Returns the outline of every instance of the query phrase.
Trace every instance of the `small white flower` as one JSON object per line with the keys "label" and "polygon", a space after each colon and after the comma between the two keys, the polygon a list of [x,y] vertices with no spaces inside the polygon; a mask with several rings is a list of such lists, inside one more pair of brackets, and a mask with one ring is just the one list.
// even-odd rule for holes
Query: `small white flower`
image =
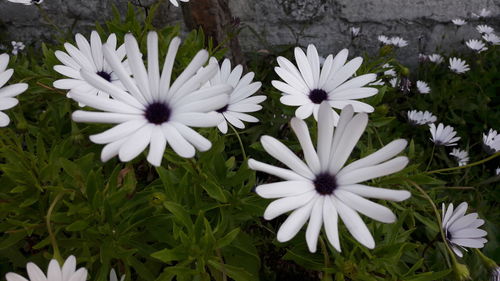
{"label": "small white flower", "polygon": [[432,54],[428,56],[429,61],[433,62],[434,63],[439,64],[443,62],[444,60],[442,56],[438,54]]}
{"label": "small white flower", "polygon": [[[177,0],[170,0],[170,4],[171,2],[174,6],[178,7],[179,5],[179,4]],[[189,0],[179,0],[179,1],[184,2],[189,2]]]}
{"label": "small white flower", "polygon": [[[221,116],[222,122],[218,125],[218,129],[223,133],[227,133],[228,127],[227,121],[234,126],[241,129],[245,128],[245,124],[241,121],[252,122],[258,122],[258,119],[246,113],[259,111],[262,107],[259,103],[263,102],[267,97],[263,95],[251,96],[259,90],[261,86],[261,82],[252,82],[254,75],[253,71],[248,73],[242,77],[243,66],[237,65],[232,71],[230,61],[226,58],[219,68],[217,74],[206,84],[210,86],[221,85],[229,85],[232,87],[232,91],[229,95],[229,100],[227,104],[215,111]],[[211,57],[210,62],[213,63],[218,64],[217,60]]]}
{"label": "small white flower", "polygon": [[500,37],[493,33],[489,33],[491,34],[485,34],[482,36],[484,40],[493,45],[500,45]]}
{"label": "small white flower", "polygon": [[8,0],[9,2],[22,4],[27,5],[40,4],[45,0]]}
{"label": "small white flower", "polygon": [[135,158],[149,146],[148,162],[155,166],[161,164],[167,144],[180,156],[186,158],[194,158],[196,150],[207,151],[211,146],[211,142],[189,127],[215,127],[222,121],[220,115],[214,112],[228,103],[228,94],[232,89],[230,85],[217,85],[200,89],[217,71],[218,65],[213,63],[203,68],[208,59],[208,51],[200,50],[172,84],[171,79],[175,58],[180,45],[180,40],[177,36],[170,41],[162,72],[159,66],[158,36],[156,32],[150,32],[147,36],[147,69],[144,64],[139,46],[134,36],[130,34],[125,35],[125,44],[128,62],[134,78],[129,76],[112,45],[104,44],[103,49],[104,56],[126,89],[121,89],[95,73],[83,69],[79,72],[92,86],[110,95],[113,99],[105,99],[75,90],[71,94],[73,99],[101,111],[86,111],[78,110],[72,113],[73,121],[119,124],[101,133],[89,137],[92,142],[105,145],[101,154],[101,160],[105,162],[118,154],[120,161],[126,162]]}
{"label": "small white flower", "polygon": [[[275,88],[281,91],[283,95],[280,100],[283,104],[291,106],[299,106],[295,112],[295,116],[301,119],[308,118],[312,113],[317,120],[319,106],[323,101],[327,101],[330,106],[334,108],[341,109],[349,104],[353,105],[355,111],[371,113],[375,109],[371,106],[357,100],[375,95],[379,91],[375,88],[364,86],[376,80],[376,74],[368,74],[352,77],[361,65],[363,61],[362,57],[357,57],[347,62],[348,53],[347,49],[342,50],[334,57],[330,54],[326,59],[323,67],[320,67],[318,54],[315,46],[311,44],[307,49],[307,54],[299,47],[295,48],[295,58],[297,66],[284,57],[278,57],[277,61],[279,66],[275,67],[275,71],[283,81],[273,80],[272,84]],[[334,123],[337,123],[339,115],[333,110],[335,116]]]}
{"label": "small white flower", "polygon": [[466,45],[471,49],[479,53],[488,49],[482,41],[475,39],[471,39],[467,41],[466,40]]}
{"label": "small white flower", "polygon": [[469,65],[463,60],[459,58],[454,57],[449,59],[449,69],[455,72],[456,73],[461,74],[466,72],[470,70]]}
{"label": "small white flower", "polygon": [[484,34],[490,34],[494,32],[494,29],[491,27],[487,25],[478,25],[476,28],[479,33]]}
{"label": "small white flower", "polygon": [[427,55],[423,53],[419,53],[418,56],[418,58],[420,62],[424,62],[428,60],[428,55]]}
{"label": "small white flower", "polygon": [[423,81],[418,80],[416,83],[417,88],[420,93],[422,94],[426,94],[430,93],[431,90],[427,83]]}
{"label": "small white flower", "polygon": [[442,204],[442,228],[445,233],[447,242],[457,256],[462,257],[463,255],[461,250],[467,251],[464,247],[473,248],[483,248],[487,240],[483,237],[487,235],[487,231],[477,228],[484,224],[484,220],[478,218],[478,213],[472,213],[465,215],[468,205],[466,202],[462,202],[454,211],[453,204],[449,204],[448,208],[445,211],[445,203]]}
{"label": "small white flower", "polygon": [[[109,281],[118,281],[118,277],[115,270],[113,269],[111,269],[109,279]],[[121,276],[120,281],[124,281],[126,276],[125,274]]]}
{"label": "small white flower", "polygon": [[19,83],[5,86],[12,76],[15,70],[11,69],[7,69],[9,61],[9,55],[5,54],[1,54],[0,57],[0,127],[6,127],[10,122],[10,118],[6,114],[1,111],[12,108],[18,104],[18,100],[14,97],[22,93],[27,90],[29,84],[23,83]]}
{"label": "small white flower", "polygon": [[436,122],[437,118],[437,117],[432,114],[432,113],[428,111],[423,112],[421,111],[413,110],[407,112],[408,119],[411,125],[421,125],[430,124]]}
{"label": "small white flower", "polygon": [[379,40],[377,41],[379,41],[385,45],[391,44],[391,38],[390,40],[387,36],[383,35],[379,35],[377,39]]}
{"label": "small white flower", "polygon": [[435,145],[442,146],[440,145],[447,146],[455,146],[457,141],[460,140],[460,137],[455,137],[456,133],[453,127],[449,126],[444,127],[444,126],[441,122],[436,129],[436,127],[434,123],[429,125],[431,134],[432,136],[431,141],[433,141]]}
{"label": "small white flower", "polygon": [[408,45],[408,42],[402,38],[400,37],[392,37],[390,40],[392,45],[396,46],[397,47],[404,47]]}
{"label": "small white flower", "polygon": [[389,80],[389,85],[390,83],[391,87],[396,88],[398,83],[398,78],[393,78]]}
{"label": "small white flower", "polygon": [[[56,259],[52,259],[49,264],[47,271],[47,275],[45,275],[39,267],[30,261],[26,266],[29,279],[30,277],[29,281],[85,281],[87,277],[87,270],[84,268],[80,268],[76,271],[76,258],[73,256],[69,256],[64,263],[62,267],[59,264]],[[29,280],[20,275],[15,273],[6,273],[6,281],[27,281]]]}
{"label": "small white flower", "polygon": [[360,27],[352,27],[351,26],[350,31],[352,37],[357,37],[359,35],[360,31]]}
{"label": "small white flower", "polygon": [[453,18],[452,23],[458,26],[461,26],[466,24],[466,21],[462,19],[460,19],[456,18],[458,19],[454,19]]}
{"label": "small white flower", "polygon": [[391,65],[386,63],[387,64],[385,64],[381,67],[385,69],[388,69],[384,71],[384,75],[392,77],[396,77],[397,75],[397,74],[395,70]]}
{"label": "small white flower", "polygon": [[491,15],[491,11],[486,9],[487,8],[483,8],[478,14],[474,13],[472,13],[472,17],[475,18],[485,18],[490,16]]}
{"label": "small white flower", "polygon": [[459,166],[463,166],[468,164],[467,163],[469,162],[469,156],[467,151],[458,149],[459,148],[454,148],[450,154],[450,155],[454,156],[457,161]]}
{"label": "small white flower", "polygon": [[22,42],[11,41],[13,42],[11,42],[12,46],[12,53],[13,55],[17,55],[20,51],[24,50],[25,46],[26,45]]}
{"label": "small white flower", "polygon": [[[96,31],[91,32],[90,44],[82,34],[76,34],[75,38],[77,46],[67,43],[63,44],[67,52],[56,51],[55,55],[63,65],[55,65],[54,70],[68,78],[56,80],[53,84],[54,88],[69,90],[67,97],[71,98],[71,92],[76,91],[90,95],[105,98],[109,98],[109,94],[98,89],[90,84],[86,79],[82,77],[80,71],[84,70],[98,75],[115,86],[124,89],[124,87],[118,77],[109,64],[104,58],[103,51],[103,44],[100,37]],[[126,53],[124,44],[116,50],[117,42],[116,34],[111,34],[108,38],[106,44],[113,49],[116,53],[120,62],[124,59]],[[84,103],[80,103],[80,106],[84,106]],[[131,72],[127,70],[127,75]]]}
{"label": "small white flower", "polygon": [[264,198],[279,198],[268,205],[264,214],[265,220],[271,220],[289,211],[293,211],[281,226],[277,234],[278,241],[283,242],[289,241],[298,233],[305,223],[309,220],[305,235],[309,251],[315,252],[320,231],[323,225],[329,241],[337,251],[341,251],[338,226],[339,216],[353,237],[363,245],[371,249],[375,248],[375,242],[369,230],[358,213],[384,223],[396,222],[396,217],[390,209],[366,199],[371,198],[395,201],[404,201],[412,195],[407,191],[373,187],[361,184],[366,181],[395,173],[403,169],[408,163],[408,158],[403,156],[395,157],[407,146],[407,141],[402,139],[395,140],[379,150],[361,159],[344,166],[366,127],[369,116],[365,113],[354,114],[352,106],[348,105],[342,110],[337,128],[333,126],[334,117],[328,103],[324,101],[319,108],[317,145],[314,149],[307,125],[303,120],[296,118],[291,119],[291,126],[295,133],[303,150],[305,162],[298,157],[286,146],[272,136],[262,136],[261,143],[266,151],[289,168],[281,168],[251,159],[247,162],[251,169],[264,172],[281,178],[285,181],[259,185],[256,189],[257,194]]}
{"label": "small white flower", "polygon": [[498,134],[496,130],[490,129],[488,133],[489,134],[483,134],[483,145],[485,149],[489,154],[493,154],[500,151],[500,134]]}

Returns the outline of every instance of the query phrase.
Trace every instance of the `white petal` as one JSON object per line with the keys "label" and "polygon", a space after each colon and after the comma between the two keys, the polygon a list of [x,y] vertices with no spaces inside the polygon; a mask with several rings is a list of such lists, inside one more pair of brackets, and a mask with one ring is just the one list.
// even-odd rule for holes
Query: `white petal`
{"label": "white petal", "polygon": [[0,88],[4,86],[10,79],[12,76],[14,72],[14,70],[13,69],[9,69],[3,72],[0,72]]}
{"label": "white petal", "polygon": [[11,273],[7,273],[5,277],[7,281],[30,281],[25,278],[15,273],[9,272]]}
{"label": "white petal", "polygon": [[407,199],[411,196],[411,193],[405,190],[396,190],[374,187],[357,184],[351,185],[342,185],[337,188],[348,191],[354,193],[363,197],[370,198],[389,200],[399,202],[403,201]]}
{"label": "white petal", "polygon": [[218,128],[221,133],[226,134],[228,130],[228,124],[226,120],[224,120],[216,126],[218,127]]}
{"label": "white petal", "polygon": [[229,111],[228,112],[235,118],[237,118],[243,121],[248,122],[253,122],[251,123],[260,122],[258,121],[260,120],[255,117],[248,114],[244,113]]}
{"label": "white petal", "polygon": [[378,93],[378,89],[374,88],[364,87],[360,88],[353,88],[341,90],[336,89],[331,93],[329,95],[329,100],[333,101],[340,100],[340,101],[345,100],[350,100],[359,99],[363,98],[370,97]]}
{"label": "white petal", "polygon": [[169,45],[168,50],[163,67],[162,73],[160,78],[159,93],[159,98],[165,99],[169,90],[172,71],[173,66],[178,49],[180,45],[180,38],[174,37],[171,41]]}
{"label": "white petal", "polygon": [[27,264],[27,270],[30,281],[47,281],[47,279],[45,275],[38,266],[31,262]]}
{"label": "white petal", "polygon": [[337,176],[337,183],[340,185],[346,185],[358,183],[366,181],[375,178],[395,173],[403,169],[408,163],[408,158],[401,156],[388,161],[381,164],[363,168],[357,169],[353,171],[344,174],[341,170]]}
{"label": "white petal", "polygon": [[119,153],[119,157],[122,162],[126,162],[130,161],[136,157],[147,147],[150,142],[152,130],[155,125],[151,124],[147,124],[149,125],[144,126],[131,135],[126,141],[120,148]]}
{"label": "white petal", "polygon": [[277,198],[293,196],[305,193],[314,190],[315,188],[312,182],[308,181],[285,181],[283,182],[277,182],[268,184],[264,184],[257,186],[255,190],[258,195],[264,198]]}
{"label": "white petal", "polygon": [[169,95],[175,95],[177,91],[178,90],[182,87],[187,80],[193,76],[208,59],[208,52],[205,50],[200,50],[191,61],[187,67],[184,70],[177,78],[170,88],[169,93]]}
{"label": "white petal", "polygon": [[302,120],[294,117],[291,121],[291,126],[295,133],[298,139],[303,151],[305,160],[306,160],[307,164],[311,170],[314,174],[318,174],[321,170],[320,161],[319,163],[319,158],[314,148],[310,137],[308,128],[306,123]]}
{"label": "white petal", "polygon": [[0,111],[0,127],[6,127],[10,122],[10,118],[4,113]]}
{"label": "white petal", "polygon": [[260,171],[276,176],[286,180],[291,180],[291,181],[295,180],[302,181],[308,181],[308,179],[290,170],[281,168],[264,163],[253,159],[249,159],[248,164],[249,168],[253,170]]}
{"label": "white petal", "polygon": [[372,250],[375,246],[375,242],[372,236],[367,227],[356,211],[353,210],[349,207],[337,199],[335,197],[331,196],[338,213],[343,222],[353,237],[363,245]]}
{"label": "white petal", "polygon": [[357,70],[361,65],[363,60],[361,57],[358,57],[353,59],[346,64],[340,69],[336,72],[331,75],[331,79],[327,82],[325,86],[325,91],[330,92],[340,85],[352,76]]}
{"label": "white petal", "polygon": [[116,141],[120,139],[128,136],[132,134],[139,129],[144,126],[148,122],[144,119],[134,119],[136,120],[131,120],[120,124],[103,132],[89,137],[92,142],[99,144],[104,144]]}
{"label": "white petal", "polygon": [[323,221],[323,212],[324,196],[319,196],[315,201],[312,208],[306,232],[306,241],[310,252],[315,253],[317,248],[317,243]]}
{"label": "white petal", "polygon": [[309,203],[317,194],[314,190],[309,192],[305,193],[295,196],[285,197],[274,201],[269,204],[264,213],[264,218],[267,220],[271,220],[287,212],[301,207]]}
{"label": "white petal", "polygon": [[465,247],[476,248],[483,248],[484,246],[484,244],[482,240],[480,239],[452,239],[451,242],[458,245]]}
{"label": "white petal", "polygon": [[274,138],[269,136],[261,136],[261,143],[264,149],[272,156],[284,164],[297,173],[309,179],[314,179],[315,175],[311,171],[307,165],[299,158],[287,147],[283,144]]}
{"label": "white petal", "polygon": [[185,104],[183,104],[175,109],[175,112],[181,113],[182,112],[208,112],[217,110],[223,107],[228,103],[229,97],[224,94],[220,94],[222,95],[215,96],[208,99],[201,100]]}
{"label": "white petal", "polygon": [[336,165],[334,161],[331,160],[337,149],[340,149],[339,144],[339,143],[343,136],[347,126],[351,120],[352,120],[354,111],[352,106],[346,106],[342,111],[338,120],[338,122],[336,125],[336,129],[335,133],[333,137],[332,146],[330,156],[329,170],[332,170],[332,166]]}
{"label": "white petal", "polygon": [[280,98],[280,102],[286,105],[293,106],[299,106],[311,103],[310,99],[307,96],[303,95],[284,95]]}
{"label": "white petal", "polygon": [[190,112],[183,113],[175,114],[170,120],[176,122],[192,127],[214,127],[218,125],[224,118],[219,113],[213,112],[208,113]]}
{"label": "white petal", "polygon": [[230,112],[224,112],[223,115],[227,121],[235,127],[240,129],[244,129],[245,127],[244,123],[237,118],[235,118],[233,114]]}
{"label": "white petal", "polygon": [[16,83],[18,84],[9,85],[0,89],[0,97],[13,97],[18,95],[22,93],[28,89],[28,84],[24,83]]}
{"label": "white petal", "polygon": [[291,96],[295,96],[300,97],[307,98],[307,97],[304,92],[296,88],[291,86],[288,84],[281,81],[273,80],[272,83],[273,86],[280,91]]}
{"label": "white petal", "polygon": [[76,273],[68,280],[71,281],[85,281],[87,278],[87,270],[85,268],[81,268],[76,271]]}
{"label": "white petal", "polygon": [[91,50],[93,59],[96,66],[98,70],[102,70],[103,68],[104,63],[104,59],[102,51],[102,42],[100,37],[96,31],[92,31],[91,36]]}
{"label": "white petal", "polygon": [[475,220],[477,219],[478,215],[477,213],[472,213],[470,214],[469,214],[459,218],[452,223],[450,224],[448,224],[448,231],[449,231],[453,232],[464,228],[469,225]]}
{"label": "white petal", "polygon": [[314,198],[307,204],[293,211],[281,226],[278,231],[277,236],[277,240],[281,242],[286,242],[290,240],[295,236],[305,223],[309,217],[311,213],[312,208],[317,199],[318,195]]}
{"label": "white petal", "polygon": [[314,105],[313,103],[309,103],[301,106],[295,111],[295,116],[300,119],[305,119],[307,118],[313,113]]}
{"label": "white petal", "polygon": [[323,215],[324,225],[326,234],[329,241],[334,247],[338,252],[341,252],[341,248],[339,239],[338,224],[338,213],[335,205],[332,196],[324,196]]}
{"label": "white petal", "polygon": [[445,226],[443,227],[447,228],[452,225],[455,221],[464,215],[468,207],[468,206],[467,202],[463,202],[454,210],[452,215]]}
{"label": "white petal", "polygon": [[459,248],[453,245],[451,245],[451,247],[453,251],[457,256],[462,257],[463,257],[463,254]]}
{"label": "white petal", "polygon": [[165,149],[166,149],[167,141],[160,126],[158,124],[152,131],[151,140],[149,148],[149,152],[147,158],[148,162],[157,167],[161,165],[161,161],[162,161]]}
{"label": "white petal", "polygon": [[168,143],[173,150],[180,156],[186,158],[190,158],[194,157],[195,153],[195,148],[179,133],[175,127],[168,123],[162,123],[162,127],[164,135],[166,138]]}
{"label": "white petal", "polygon": [[449,220],[453,214],[453,212],[454,208],[452,203],[449,205],[445,213],[444,210],[444,202],[442,206],[443,208],[443,212],[442,217],[443,215],[442,222],[442,226],[445,227],[447,226]]}
{"label": "white petal", "polygon": [[[367,84],[376,80],[377,76],[377,75],[372,73],[370,74],[366,74],[358,76],[348,81],[335,89],[335,93],[336,92],[348,89],[354,89],[362,87]],[[378,90],[374,88],[370,88],[368,89],[373,89],[377,92]]]}
{"label": "white petal", "polygon": [[51,281],[64,281],[66,280],[62,280],[62,274],[61,269],[58,262],[54,259],[52,259],[49,264],[47,272],[47,279]]}
{"label": "white petal", "polygon": [[454,239],[465,238],[478,238],[483,237],[487,235],[487,232],[481,229],[473,229],[467,228],[469,229],[462,229],[452,233],[454,234],[452,235]]}
{"label": "white petal", "polygon": [[7,97],[5,98],[0,98],[0,110],[4,110],[9,109],[17,105],[18,104],[18,100],[14,98]]}
{"label": "white petal", "polygon": [[127,114],[118,113],[100,112],[95,112],[78,110],[72,113],[72,120],[76,122],[81,122],[104,123],[120,123],[136,119],[141,120],[145,118],[141,115]]}
{"label": "white petal", "polygon": [[71,255],[65,260],[65,261],[62,268],[62,277],[63,281],[65,281],[69,279],[71,275],[75,272],[76,268],[76,260],[75,256]]}
{"label": "white petal", "polygon": [[85,104],[89,106],[99,110],[113,112],[118,113],[139,114],[143,114],[143,111],[135,107],[133,107],[123,102],[116,100],[108,99],[104,99],[100,97],[95,96],[91,96],[74,91],[71,91],[71,96],[74,100]]}
{"label": "white petal", "polygon": [[171,125],[175,127],[180,134],[199,151],[206,151],[210,149],[211,147],[211,142],[207,139],[192,129],[180,123],[176,122],[171,122]]}
{"label": "white petal", "polygon": [[331,106],[338,109],[342,109],[348,105],[354,106],[353,107],[355,112],[363,112],[370,113],[374,111],[374,109],[371,105],[355,100],[331,100],[329,102]]}
{"label": "white petal", "polygon": [[315,86],[313,74],[310,63],[309,62],[305,54],[301,48],[300,47],[296,47],[294,52],[297,65],[304,80],[309,88],[310,89],[314,89]]}
{"label": "white petal", "polygon": [[127,138],[124,138],[108,144],[104,146],[101,152],[101,160],[102,162],[106,162],[115,156],[118,155],[119,151],[122,146],[127,140]]}
{"label": "white petal", "polygon": [[334,193],[336,197],[348,206],[357,211],[375,220],[386,223],[392,223],[396,221],[396,217],[392,211],[388,208],[379,204],[373,202],[364,198],[353,193],[338,189]]}
{"label": "white petal", "polygon": [[158,36],[156,32],[149,32],[147,37],[148,59],[148,71],[149,85],[151,93],[153,100],[158,100],[159,98],[160,71],[159,68],[158,44]]}
{"label": "white petal", "polygon": [[334,123],[332,110],[327,102],[322,102],[319,108],[318,123],[318,127],[317,150],[317,154],[319,158],[322,172],[326,171],[328,167],[329,162],[333,136],[334,128]]}

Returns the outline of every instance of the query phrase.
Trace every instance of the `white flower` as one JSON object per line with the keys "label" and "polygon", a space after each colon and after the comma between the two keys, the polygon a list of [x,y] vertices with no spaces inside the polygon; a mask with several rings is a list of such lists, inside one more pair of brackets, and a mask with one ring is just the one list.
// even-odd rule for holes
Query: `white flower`
{"label": "white flower", "polygon": [[408,45],[408,42],[402,38],[400,37],[392,37],[390,40],[392,45],[396,46],[397,47],[404,47]]}
{"label": "white flower", "polygon": [[315,253],[319,234],[323,224],[328,239],[337,251],[341,251],[338,230],[338,215],[353,237],[363,245],[371,249],[375,248],[375,241],[358,212],[370,218],[386,223],[393,223],[397,217],[386,207],[370,201],[363,197],[399,201],[403,201],[412,195],[407,191],[372,187],[359,183],[401,171],[408,163],[408,159],[402,156],[396,157],[407,145],[407,141],[402,139],[395,140],[376,152],[343,167],[367,125],[368,116],[365,112],[354,115],[352,106],[348,105],[342,111],[338,125],[334,130],[333,121],[334,117],[327,102],[323,102],[319,109],[317,146],[314,148],[306,122],[297,118],[291,119],[291,126],[298,139],[303,151],[305,163],[286,146],[272,136],[263,136],[260,141],[267,152],[290,169],[276,167],[249,158],[248,164],[251,169],[264,172],[281,178],[286,181],[260,185],[256,187],[257,194],[264,198],[281,198],[269,204],[264,213],[264,219],[270,220],[290,211],[293,211],[281,226],[277,234],[278,241],[285,242],[293,238],[307,221],[306,239],[309,250]]}
{"label": "white flower", "polygon": [[490,281],[500,281],[500,267],[496,267],[496,268],[492,270],[492,273]]}
{"label": "white flower", "polygon": [[499,45],[500,43],[500,37],[493,33],[489,33],[491,34],[485,34],[482,36],[484,40],[488,42],[493,45]]}
{"label": "white flower", "polygon": [[8,0],[9,2],[22,4],[27,5],[40,4],[45,0]]}
{"label": "white flower", "polygon": [[413,110],[407,112],[408,119],[411,125],[421,125],[430,124],[436,122],[437,118],[437,117],[432,114],[432,113],[428,111],[423,112],[421,111]]}
{"label": "white flower", "polygon": [[454,72],[459,74],[464,73],[470,70],[469,66],[465,61],[458,58],[454,57],[449,59],[449,66],[450,70],[454,71]]}
{"label": "white flower", "polygon": [[488,49],[482,41],[475,39],[471,39],[467,41],[466,40],[466,45],[471,49],[479,53]]}
{"label": "white flower", "polygon": [[467,251],[464,247],[475,248],[482,248],[487,241],[486,239],[481,237],[487,236],[487,231],[477,228],[484,224],[484,220],[478,218],[478,214],[476,213],[465,215],[468,205],[466,202],[462,202],[454,211],[453,204],[449,204],[449,205],[445,212],[445,206],[443,202],[442,207],[442,227],[445,233],[447,241],[456,255],[462,257],[463,255],[461,250]]}
{"label": "white flower", "polygon": [[352,37],[357,37],[359,35],[360,31],[360,27],[352,27],[351,26],[350,31]]}
{"label": "white flower", "polygon": [[[80,268],[76,271],[76,258],[73,256],[69,256],[64,263],[62,267],[59,264],[56,259],[52,259],[49,264],[47,271],[47,275],[45,275],[39,267],[33,263],[29,262],[26,267],[29,278],[30,281],[85,281],[87,277],[87,270],[84,268]],[[27,281],[29,280],[15,273],[6,273],[6,281]]]}
{"label": "white flower", "polygon": [[430,93],[431,90],[427,83],[423,81],[418,80],[416,83],[417,88],[420,93],[422,94],[426,94]]}
{"label": "white flower", "polygon": [[[221,116],[222,122],[218,124],[218,128],[223,134],[227,133],[228,127],[227,121],[234,126],[241,129],[246,128],[242,121],[251,122],[258,122],[258,119],[246,113],[259,111],[263,107],[258,104],[262,102],[267,98],[264,95],[250,96],[257,92],[261,86],[261,82],[252,82],[254,75],[253,71],[248,73],[242,77],[243,66],[237,65],[232,71],[230,61],[225,58],[217,73],[207,84],[211,86],[218,85],[229,85],[232,87],[232,91],[229,96],[229,100],[227,104],[215,111]],[[219,64],[215,58],[211,58],[210,62],[212,63]]]}
{"label": "white flower", "polygon": [[207,151],[212,143],[189,127],[214,127],[222,121],[220,115],[214,112],[208,113],[226,105],[229,99],[227,93],[231,91],[231,85],[218,85],[200,89],[217,71],[218,65],[213,63],[201,68],[208,59],[208,52],[204,50],[199,51],[186,68],[171,85],[170,81],[174,62],[181,40],[176,37],[170,43],[162,71],[160,76],[158,52],[158,36],[156,32],[150,32],[147,37],[147,56],[148,66],[146,70],[136,39],[130,34],[125,35],[125,44],[128,62],[133,74],[133,79],[129,76],[112,45],[104,44],[103,49],[104,57],[127,90],[121,89],[95,73],[82,69],[80,73],[91,85],[104,92],[109,93],[112,99],[104,99],[74,90],[71,94],[73,99],[103,112],[77,110],[71,115],[75,122],[90,122],[120,124],[99,134],[90,136],[90,140],[99,144],[106,144],[101,153],[101,158],[104,162],[117,155],[121,161],[129,161],[136,157],[149,145],[148,161],[155,166],[160,166],[167,143],[181,157],[189,158],[195,156],[195,148],[201,151]]}
{"label": "white flower", "polygon": [[390,83],[391,87],[396,88],[398,83],[398,78],[393,78],[389,80],[389,85]]}
{"label": "white flower", "polygon": [[27,90],[29,84],[23,83],[19,83],[6,86],[5,85],[10,79],[14,73],[13,69],[7,69],[9,61],[9,55],[5,54],[1,54],[0,57],[0,127],[6,127],[10,122],[10,117],[1,111],[12,108],[18,104],[18,100],[14,97],[22,93]]}
{"label": "white flower", "polygon": [[500,151],[500,136],[497,132],[496,130],[490,129],[488,133],[489,134],[483,134],[483,145],[485,149],[489,154],[493,154]]}
{"label": "white flower", "polygon": [[419,61],[424,62],[428,60],[428,55],[427,55],[423,53],[419,53],[418,56]]}
{"label": "white flower", "polygon": [[[116,273],[114,269],[111,269],[109,279],[109,281],[118,281],[118,278]],[[125,274],[121,276],[120,281],[124,281],[126,276]]]}
{"label": "white flower", "polygon": [[484,34],[490,34],[494,32],[494,29],[491,27],[487,25],[478,25],[476,28],[479,33]]}
{"label": "white flower", "polygon": [[450,154],[451,155],[455,157],[457,161],[459,166],[463,166],[467,164],[469,161],[469,156],[467,151],[458,149],[459,148],[454,148]]}
{"label": "white flower", "polygon": [[456,133],[453,127],[449,126],[444,127],[444,126],[441,122],[436,129],[435,124],[429,124],[430,130],[432,136],[431,141],[433,141],[436,145],[441,146],[439,145],[448,146],[455,146],[457,141],[460,140],[460,137],[455,137]]}
{"label": "white flower", "polygon": [[[67,52],[58,51],[54,52],[56,56],[63,65],[58,65],[54,66],[54,70],[69,78],[61,79],[54,82],[53,84],[55,88],[69,90],[73,90],[93,96],[105,98],[109,98],[109,94],[96,88],[89,83],[86,79],[82,77],[80,71],[83,70],[96,74],[120,88],[124,88],[117,75],[112,69],[108,62],[104,59],[103,50],[103,45],[100,37],[96,31],[92,31],[91,36],[90,43],[86,40],[84,36],[80,34],[76,34],[75,38],[77,47],[69,43],[65,43],[64,46]],[[116,49],[117,39],[115,34],[111,34],[108,38],[106,43],[117,55],[120,61],[123,61],[126,53],[123,44],[120,48]],[[67,97],[71,98],[71,91],[67,93]],[[84,103],[80,103],[80,106],[84,106]],[[130,70],[126,72],[130,75]]]}
{"label": "white flower", "polygon": [[[362,87],[376,80],[376,74],[365,74],[350,79],[361,65],[363,61],[362,57],[357,57],[346,63],[348,54],[348,49],[341,50],[335,57],[330,54],[325,61],[324,65],[320,68],[318,53],[314,45],[310,44],[307,49],[307,56],[300,47],[295,48],[295,58],[298,68],[286,58],[278,57],[277,61],[280,67],[275,67],[276,72],[284,82],[275,80],[271,84],[276,88],[281,91],[283,95],[280,100],[283,104],[293,106],[300,106],[295,112],[296,117],[304,119],[313,114],[315,119],[317,119],[319,106],[323,101],[327,101],[334,108],[340,109],[349,104],[353,105],[355,112],[373,112],[374,108],[368,104],[355,100],[372,96],[378,92],[377,88],[366,87]],[[337,123],[338,119],[338,115],[334,110],[334,122]]]}
{"label": "white flower", "polygon": [[428,56],[429,61],[433,62],[434,63],[439,64],[443,62],[444,60],[442,56],[438,54],[432,54]]}
{"label": "white flower", "polygon": [[490,16],[491,15],[491,11],[490,11],[485,8],[483,8],[478,14],[474,13],[472,13],[472,17],[475,18],[485,18]]}
{"label": "white flower", "polygon": [[389,64],[385,63],[387,64],[385,64],[381,67],[388,70],[384,71],[384,75],[394,77],[398,76],[397,75],[395,69]]}
{"label": "white flower", "polygon": [[455,19],[451,20],[453,24],[458,25],[456,26],[461,26],[466,24],[466,21],[462,19],[456,18],[458,19]]}
{"label": "white flower", "polygon": [[385,45],[391,44],[391,38],[390,40],[387,36],[383,35],[379,35],[377,39],[379,40],[377,41],[379,41]]}
{"label": "white flower", "polygon": [[[174,6],[178,7],[179,5],[179,4],[177,0],[170,0],[170,1]],[[189,0],[179,0],[179,1],[184,2],[189,2]]]}
{"label": "white flower", "polygon": [[12,53],[13,55],[17,55],[20,51],[24,50],[25,46],[23,42],[19,42],[13,41],[11,42],[12,46]]}

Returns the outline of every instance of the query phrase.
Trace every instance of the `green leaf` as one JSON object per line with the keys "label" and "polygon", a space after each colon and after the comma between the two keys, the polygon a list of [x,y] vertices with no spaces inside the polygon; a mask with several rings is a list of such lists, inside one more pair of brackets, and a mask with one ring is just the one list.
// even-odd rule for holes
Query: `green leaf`
{"label": "green leaf", "polygon": [[155,252],[151,254],[151,257],[155,258],[165,263],[169,263],[173,261],[180,261],[184,260],[188,258],[188,251],[182,246],[180,246],[173,249],[166,249]]}
{"label": "green leaf", "polygon": [[217,200],[218,201],[225,203],[227,202],[227,198],[225,194],[223,189],[217,184],[211,181],[206,181],[205,183],[201,183],[202,188],[207,192],[209,196]]}
{"label": "green leaf", "polygon": [[215,247],[217,248],[221,248],[226,246],[228,245],[236,238],[240,231],[240,228],[235,228],[223,237],[217,240]]}
{"label": "green leaf", "polygon": [[429,281],[438,280],[449,275],[452,271],[451,269],[447,269],[449,270],[445,270],[436,272],[428,272],[412,276],[407,279],[404,280],[406,281]]}
{"label": "green leaf", "polygon": [[226,264],[223,264],[219,262],[212,259],[208,260],[208,264],[212,266],[216,269],[224,273],[236,281],[252,281],[256,280],[256,276],[254,276],[246,271],[242,268]]}
{"label": "green leaf", "polygon": [[68,231],[81,231],[87,228],[89,223],[83,220],[79,220],[72,223],[65,228]]}

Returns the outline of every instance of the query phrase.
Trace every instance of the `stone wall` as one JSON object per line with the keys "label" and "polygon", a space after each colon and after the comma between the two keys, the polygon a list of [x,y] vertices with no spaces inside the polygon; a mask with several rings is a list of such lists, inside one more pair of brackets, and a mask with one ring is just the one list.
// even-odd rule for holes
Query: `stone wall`
{"label": "stone wall", "polygon": [[[463,49],[463,39],[480,38],[474,28],[477,24],[486,23],[500,31],[500,0],[229,0],[233,15],[239,18],[244,27],[240,35],[241,47],[246,51],[264,49],[276,44],[299,44],[304,46],[314,42],[323,55],[334,53],[343,48],[348,47],[356,53],[373,52],[379,44],[376,38],[381,34],[404,37],[411,44],[399,50],[399,55],[406,63],[415,64],[419,52],[449,51],[453,49]],[[27,6],[10,3],[5,0],[0,0],[0,40],[4,45],[13,40],[19,40],[32,44],[52,38],[60,32],[85,32],[92,29],[93,24],[110,18],[112,14],[112,4],[116,5],[120,11],[125,11],[128,1],[122,0],[47,0],[40,6]],[[182,10],[174,7],[164,0],[157,18],[158,24],[182,22]],[[479,20],[471,18],[471,14],[483,8],[493,11],[491,17]],[[467,25],[457,29],[450,20],[457,17],[465,18],[470,21]],[[353,26],[361,27],[361,35],[352,41],[348,29]],[[154,0],[142,0],[141,4],[146,6],[151,4]],[[139,5],[138,0],[133,0],[129,2]],[[49,25],[49,18],[53,25]]]}

